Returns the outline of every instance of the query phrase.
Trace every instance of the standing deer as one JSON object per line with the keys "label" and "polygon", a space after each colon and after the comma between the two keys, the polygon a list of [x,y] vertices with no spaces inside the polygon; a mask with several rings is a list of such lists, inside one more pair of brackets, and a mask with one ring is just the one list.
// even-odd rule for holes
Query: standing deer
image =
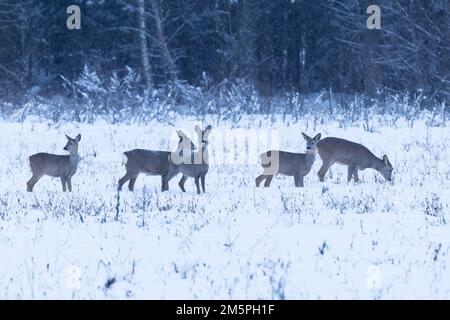
{"label": "standing deer", "polygon": [[353,176],[355,182],[359,182],[358,170],[364,170],[370,168],[379,172],[387,181],[391,181],[393,168],[387,156],[385,155],[380,159],[373,154],[368,148],[360,144],[342,139],[333,137],[327,137],[319,142],[317,146],[319,155],[323,163],[318,173],[320,181],[323,182],[326,173],[331,166],[336,162],[348,166],[348,172],[347,181],[350,182]]}
{"label": "standing deer", "polygon": [[27,183],[27,191],[32,192],[35,184],[45,175],[53,177],[59,177],[61,180],[63,191],[66,192],[66,184],[70,193],[72,190],[71,178],[76,172],[78,163],[80,158],[78,152],[78,144],[81,139],[81,135],[79,133],[74,140],[67,135],[66,136],[68,141],[66,145],[63,149],[69,152],[69,155],[58,155],[46,153],[38,153],[29,157],[29,161],[32,172],[32,177]]}
{"label": "standing deer", "polygon": [[294,177],[295,187],[304,187],[304,178],[310,171],[315,159],[316,151],[316,147],[321,137],[320,133],[313,138],[310,137],[304,133],[302,134],[307,143],[307,149],[306,153],[292,153],[283,151],[273,150],[263,153],[260,156],[262,165],[264,172],[255,179],[256,187],[259,187],[260,183],[265,179],[264,187],[269,187],[274,176],[278,174]]}
{"label": "standing deer", "polygon": [[[178,166],[170,161],[170,151],[159,151],[139,149],[135,149],[123,153],[123,163],[125,164],[126,174],[118,181],[118,190],[121,191],[123,185],[129,180],[128,189],[133,192],[135,183],[139,174],[142,173],[149,175],[160,175],[162,180],[162,185],[161,189],[163,192],[169,190],[168,181],[174,176],[180,172]],[[182,131],[178,130],[177,133],[179,140],[177,151],[187,148],[191,150],[195,149],[195,146],[192,142]]]}
{"label": "standing deer", "polygon": [[[200,188],[200,181],[204,193],[206,192],[205,185],[205,177],[208,172],[209,168],[209,155],[208,151],[209,139],[209,135],[212,129],[212,128],[209,124],[203,132],[199,126],[195,126],[195,130],[197,134],[200,147],[197,151],[187,154],[181,155],[181,159],[176,159],[181,162],[179,165],[179,170],[183,175],[180,181],[179,180],[179,185],[182,191],[186,192],[184,185],[189,176],[190,177],[194,178],[197,191],[197,195],[201,193]],[[173,161],[176,160],[172,158]]]}

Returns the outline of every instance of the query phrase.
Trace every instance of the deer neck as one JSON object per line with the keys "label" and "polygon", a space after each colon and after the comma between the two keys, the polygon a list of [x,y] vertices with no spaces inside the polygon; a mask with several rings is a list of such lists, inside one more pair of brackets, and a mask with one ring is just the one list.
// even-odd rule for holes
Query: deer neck
{"label": "deer neck", "polygon": [[305,153],[305,158],[307,166],[312,166],[315,160],[316,153],[315,151],[307,150],[306,155]]}
{"label": "deer neck", "polygon": [[385,164],[383,160],[379,158],[374,155],[372,155],[371,163],[368,167],[373,169],[380,173],[380,174],[384,176],[383,172],[384,170]]}
{"label": "deer neck", "polygon": [[76,166],[78,164],[80,156],[79,158],[79,156],[78,152],[74,152],[69,154],[69,159],[71,163],[72,164]]}
{"label": "deer neck", "polygon": [[384,165],[384,164],[383,160],[373,155],[371,161],[370,165],[369,167],[376,170],[380,172],[382,169]]}
{"label": "deer neck", "polygon": [[314,151],[307,151],[305,157],[306,155],[306,159],[309,160],[310,160],[314,161],[316,154],[316,152]]}
{"label": "deer neck", "polygon": [[208,143],[203,147],[203,162],[205,163],[209,163],[209,158]]}
{"label": "deer neck", "polygon": [[208,163],[209,159],[208,146],[208,144],[207,144],[200,146],[200,149],[193,154],[193,160],[195,164],[203,164]]}

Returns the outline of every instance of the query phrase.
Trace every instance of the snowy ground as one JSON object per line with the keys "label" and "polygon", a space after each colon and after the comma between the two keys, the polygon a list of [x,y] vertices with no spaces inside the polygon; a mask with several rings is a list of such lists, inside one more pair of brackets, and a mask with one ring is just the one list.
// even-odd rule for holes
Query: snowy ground
{"label": "snowy ground", "polygon": [[[56,126],[30,120],[22,124],[0,122],[0,299],[31,298],[85,298],[228,299],[330,299],[450,298],[450,175],[450,131],[448,127],[435,128],[426,126],[424,121],[418,121],[411,127],[400,119],[394,122],[371,120],[370,131],[364,131],[362,123],[344,126],[342,121],[322,121],[312,118],[287,122],[260,117],[242,120],[240,132],[226,123],[212,123],[214,131],[211,135],[215,158],[207,178],[207,193],[197,197],[193,180],[187,183],[188,193],[182,194],[177,185],[180,175],[170,182],[170,192],[161,194],[159,177],[139,176],[134,194],[124,190],[117,199],[116,182],[125,173],[121,163],[121,152],[137,147],[167,150],[176,144],[175,129],[182,128],[192,137],[195,122],[180,120],[173,128],[152,123],[147,125],[68,124]],[[329,172],[325,183],[319,183],[316,173],[321,165],[318,157],[302,189],[293,188],[293,178],[276,177],[270,189],[255,189],[253,179],[262,172],[254,156],[268,147],[263,141],[269,132],[282,150],[304,152],[305,146],[301,130],[311,135],[321,132],[323,137],[336,136],[364,143],[378,156],[387,153],[394,167],[394,185],[386,184],[378,173],[368,170],[360,174],[361,184],[346,183],[346,168],[335,166]],[[73,179],[74,193],[62,193],[59,180],[45,177],[36,185],[34,193],[27,193],[25,183],[30,178],[27,156],[42,151],[64,154],[65,133],[74,136],[81,132],[80,154],[85,157]],[[241,161],[231,161],[230,153],[242,157]],[[246,146],[233,151],[233,145]],[[262,148],[251,151],[256,144]],[[236,139],[225,138],[234,135]]]}

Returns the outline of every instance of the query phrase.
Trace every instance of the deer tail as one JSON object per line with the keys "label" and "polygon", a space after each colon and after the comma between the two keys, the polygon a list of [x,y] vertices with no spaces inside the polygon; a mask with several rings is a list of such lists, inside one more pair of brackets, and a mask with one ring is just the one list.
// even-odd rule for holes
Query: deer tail
{"label": "deer tail", "polygon": [[260,154],[261,164],[263,168],[267,168],[271,166],[271,159],[270,161],[271,155],[271,151],[269,151]]}
{"label": "deer tail", "polygon": [[125,152],[124,154],[123,152],[122,157],[122,164],[124,167],[127,163],[128,161],[128,157]]}

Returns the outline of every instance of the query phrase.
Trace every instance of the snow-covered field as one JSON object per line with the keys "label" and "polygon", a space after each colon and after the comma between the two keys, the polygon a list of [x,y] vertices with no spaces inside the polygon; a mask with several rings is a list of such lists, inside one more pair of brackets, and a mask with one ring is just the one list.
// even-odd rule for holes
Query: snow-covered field
{"label": "snow-covered field", "polygon": [[[182,193],[177,185],[180,175],[170,182],[170,192],[160,193],[160,177],[139,176],[135,192],[116,193],[117,181],[125,172],[121,164],[121,153],[135,147],[168,150],[177,142],[175,129],[182,129],[194,139],[194,121],[180,120],[172,127],[151,123],[144,125],[110,125],[99,122],[94,125],[73,123],[58,126],[31,120],[21,123],[0,123],[0,299],[31,298],[35,299],[70,298],[230,299],[355,299],[450,298],[450,130],[446,127],[428,127],[425,121],[416,121],[412,127],[400,120],[392,122],[372,119],[369,132],[360,123],[345,127],[342,121],[322,121],[312,117],[294,122],[255,117],[242,120],[238,129],[232,129],[231,124],[212,122],[214,130],[211,134],[212,164],[206,180],[207,193],[197,196],[192,178],[186,183],[187,193]],[[301,130],[311,135],[321,132],[323,137],[336,136],[363,143],[378,156],[388,155],[394,167],[394,184],[385,183],[379,174],[370,170],[362,171],[360,184],[346,183],[346,167],[333,166],[324,183],[320,183],[316,174],[322,161],[317,157],[311,173],[306,177],[305,188],[294,188],[293,178],[276,177],[268,189],[254,187],[254,178],[262,172],[254,156],[267,148],[266,137],[272,135],[272,143],[287,151],[304,152],[305,146]],[[59,180],[45,177],[38,182],[33,193],[26,193],[26,182],[31,176],[27,159],[30,154],[43,151],[64,154],[65,133],[74,136],[81,132],[80,154],[84,157],[73,180],[74,193],[62,193]],[[241,160],[230,159],[233,154]]]}

